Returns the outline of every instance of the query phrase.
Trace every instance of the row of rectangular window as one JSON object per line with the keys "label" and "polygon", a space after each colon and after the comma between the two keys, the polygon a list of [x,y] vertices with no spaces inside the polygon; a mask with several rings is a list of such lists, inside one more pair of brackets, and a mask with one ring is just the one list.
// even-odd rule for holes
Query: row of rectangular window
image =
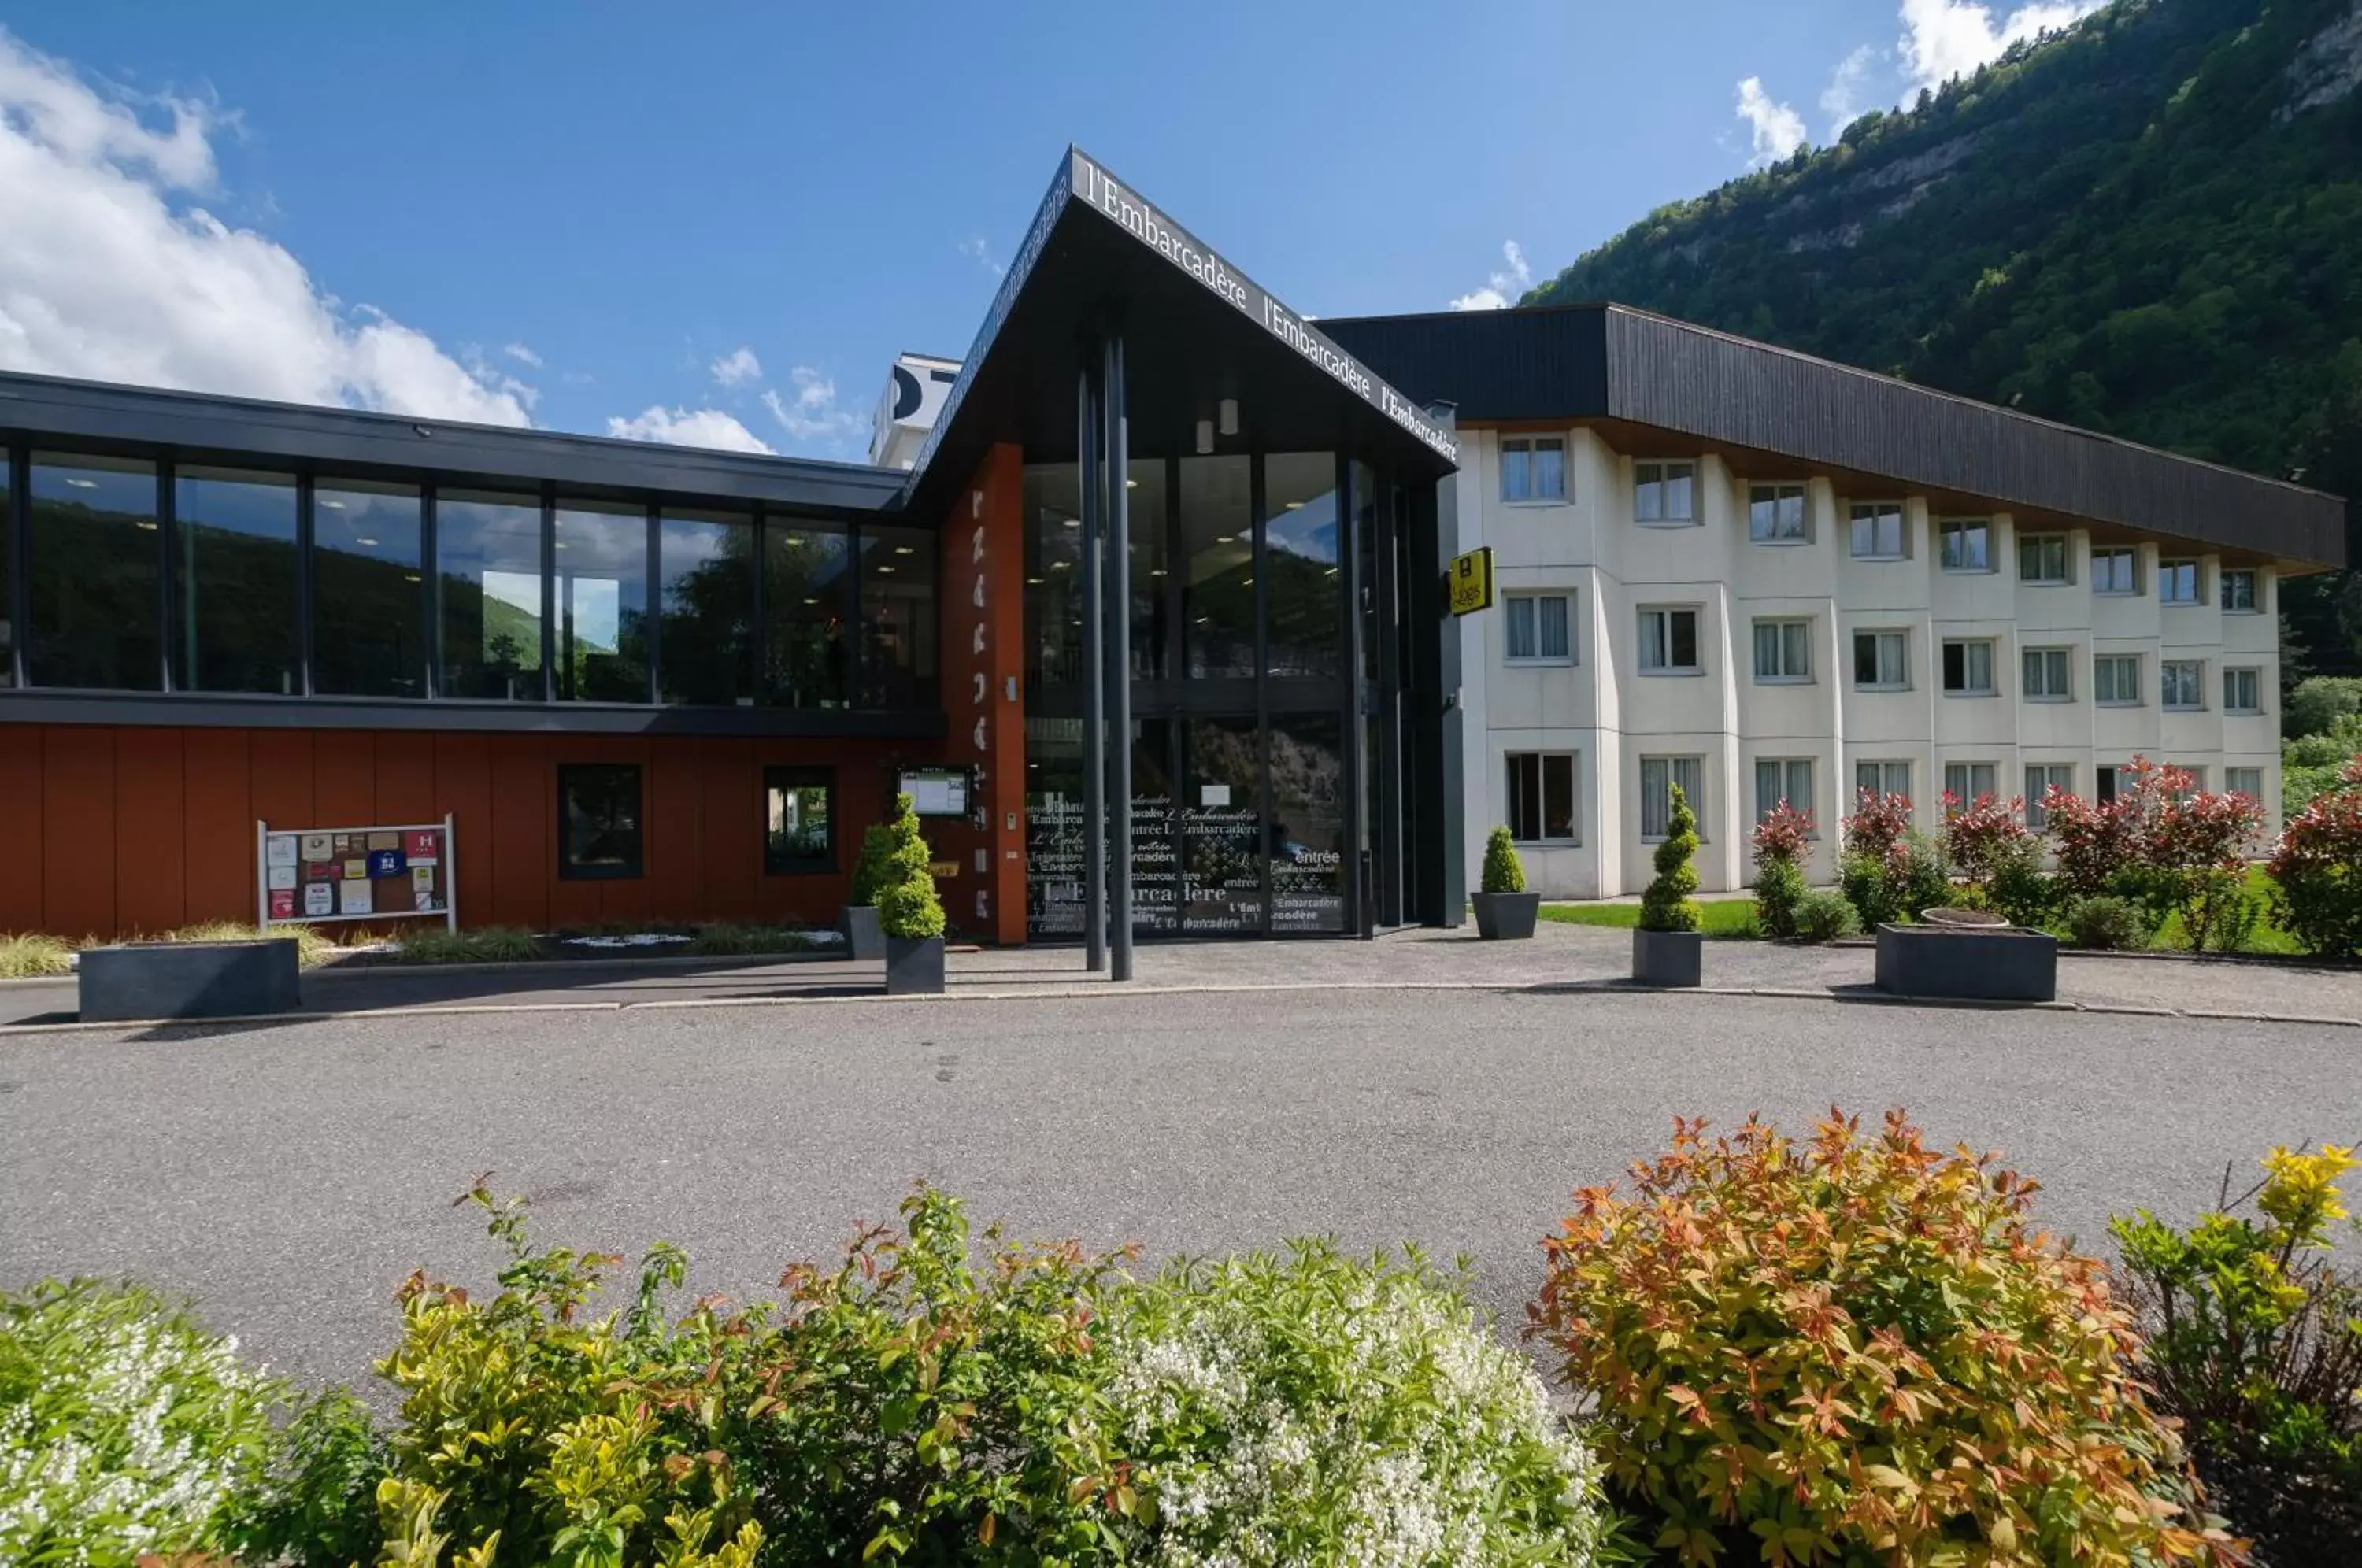
{"label": "row of rectangular window", "polygon": [[[936,674],[935,539],[924,530],[790,516],[417,485],[43,452],[29,455],[21,508],[0,482],[0,682],[58,688],[512,701],[897,708],[932,705]],[[4,609],[20,586],[29,610],[20,629]],[[20,513],[28,530],[19,551],[7,537]]]}
{"label": "row of rectangular window", "polygon": [[[639,764],[561,764],[557,769],[558,873],[561,879],[637,879],[646,874],[644,772]],[[839,867],[834,773],[827,768],[777,766],[763,768],[760,801],[764,874],[773,876],[833,874]]]}
{"label": "row of rectangular window", "polygon": [[[1575,801],[1575,754],[1571,752],[1519,752],[1507,754],[1508,823],[1515,841],[1538,845],[1578,845],[1581,840]],[[1662,839],[1669,832],[1672,785],[1680,785],[1705,835],[1705,759],[1701,756],[1643,756],[1638,760],[1641,838]],[[1783,804],[1813,811],[1813,758],[1758,757],[1754,763],[1755,819],[1760,822]],[[1985,761],[1944,764],[1944,788],[1949,812],[1997,795],[1998,766]],[[2027,824],[2039,830],[2047,820],[2042,804],[2049,788],[2073,792],[2074,765],[2038,762],[2024,766],[2023,808]],[[1912,797],[1911,761],[1866,759],[1854,765],[1856,790],[1877,795]],[[2255,767],[2225,768],[2225,790],[2261,800],[2264,770]],[[2114,798],[2119,768],[2108,766],[2095,769],[2096,798],[2103,802]],[[2203,767],[2191,768],[2194,790],[2203,789]]]}

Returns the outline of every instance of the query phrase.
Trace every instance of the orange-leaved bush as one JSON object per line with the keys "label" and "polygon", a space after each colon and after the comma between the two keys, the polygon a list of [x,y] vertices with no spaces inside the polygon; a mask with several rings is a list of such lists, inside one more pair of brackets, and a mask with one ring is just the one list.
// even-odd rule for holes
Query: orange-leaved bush
{"label": "orange-leaved bush", "polygon": [[2032,1183],[1970,1154],[1932,1151],[1900,1110],[1875,1136],[1835,1110],[1803,1147],[1754,1117],[1733,1134],[1708,1139],[1705,1122],[1676,1121],[1671,1151],[1631,1167],[1635,1191],[1586,1187],[1555,1238],[1531,1331],[1562,1352],[1568,1382],[1597,1397],[1596,1447],[1616,1493],[1667,1561],[1682,1562],[2125,1565],[2236,1562],[2235,1544],[2195,1512],[2195,1493],[2175,1432],[2146,1406],[2130,1364],[2136,1336],[2097,1262],[2070,1253],[2030,1223]]}

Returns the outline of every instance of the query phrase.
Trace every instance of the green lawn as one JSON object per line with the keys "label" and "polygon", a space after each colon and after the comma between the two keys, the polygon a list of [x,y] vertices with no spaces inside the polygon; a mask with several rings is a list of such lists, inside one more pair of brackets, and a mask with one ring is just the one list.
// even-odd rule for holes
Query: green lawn
{"label": "green lawn", "polygon": [[[1540,919],[1564,923],[1630,930],[1638,924],[1639,906],[1636,903],[1545,904],[1540,908]],[[1739,939],[1753,936],[1752,900],[1748,899],[1700,900],[1703,934],[1715,939]]]}

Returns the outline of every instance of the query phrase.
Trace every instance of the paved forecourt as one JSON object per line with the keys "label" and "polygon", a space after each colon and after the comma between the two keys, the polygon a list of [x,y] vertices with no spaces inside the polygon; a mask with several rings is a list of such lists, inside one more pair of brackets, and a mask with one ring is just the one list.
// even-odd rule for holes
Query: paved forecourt
{"label": "paved forecourt", "polygon": [[1998,1147],[2045,1182],[2044,1218],[2097,1244],[2108,1213],[2142,1203],[2185,1217],[2271,1143],[2362,1134],[2362,1030],[2127,1013],[1959,1010],[1723,995],[1346,988],[1202,991],[1010,999],[383,1015],[226,1028],[20,1034],[0,1040],[0,1286],[60,1273],[133,1273],[197,1297],[211,1319],[273,1364],[304,1377],[360,1377],[394,1332],[393,1287],[416,1264],[483,1286],[494,1258],[471,1213],[448,1205],[479,1170],[532,1198],[547,1240],[630,1252],[660,1236],[691,1250],[695,1289],[761,1293],[789,1260],[830,1255],[857,1217],[880,1218],[923,1175],[1026,1236],[1076,1234],[1094,1247],[1140,1242],[1151,1257],[1274,1244],[1287,1235],[1332,1231],[1358,1248],[1407,1240],[1473,1259],[1481,1298],[1512,1332],[1540,1276],[1538,1241],[1576,1186],[1607,1179],[1660,1145],[1676,1112],[1734,1121],[1758,1108],[1801,1132],[1832,1100],[1870,1114],[1904,1103],[1940,1138]]}

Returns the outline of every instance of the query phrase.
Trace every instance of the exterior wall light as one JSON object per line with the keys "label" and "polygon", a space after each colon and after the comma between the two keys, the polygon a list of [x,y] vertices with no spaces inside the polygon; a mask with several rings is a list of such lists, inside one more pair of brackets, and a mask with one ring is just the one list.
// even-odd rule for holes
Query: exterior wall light
{"label": "exterior wall light", "polygon": [[1214,425],[1210,420],[1198,420],[1196,425],[1196,436],[1195,450],[1201,455],[1210,454],[1214,448]]}
{"label": "exterior wall light", "polygon": [[1224,436],[1236,436],[1239,432],[1239,403],[1235,398],[1224,398],[1220,401],[1218,407],[1220,434]]}

